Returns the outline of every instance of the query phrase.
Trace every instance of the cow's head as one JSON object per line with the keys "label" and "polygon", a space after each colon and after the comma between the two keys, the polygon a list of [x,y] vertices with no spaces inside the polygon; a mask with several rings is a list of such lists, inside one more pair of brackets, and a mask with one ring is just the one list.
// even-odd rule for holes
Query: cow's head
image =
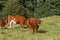
{"label": "cow's head", "polygon": [[40,25],[42,21],[43,20],[37,20],[37,24]]}

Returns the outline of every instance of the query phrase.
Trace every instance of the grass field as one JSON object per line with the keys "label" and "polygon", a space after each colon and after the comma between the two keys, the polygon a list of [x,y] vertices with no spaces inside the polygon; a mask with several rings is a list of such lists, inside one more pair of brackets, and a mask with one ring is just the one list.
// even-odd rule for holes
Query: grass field
{"label": "grass field", "polygon": [[42,22],[43,21],[41,25],[40,26],[38,33],[34,34],[32,34],[28,28],[23,28],[23,30],[20,26],[19,28],[20,25],[12,25],[12,29],[0,29],[0,40],[60,40],[60,16],[53,16],[51,17],[41,18]]}

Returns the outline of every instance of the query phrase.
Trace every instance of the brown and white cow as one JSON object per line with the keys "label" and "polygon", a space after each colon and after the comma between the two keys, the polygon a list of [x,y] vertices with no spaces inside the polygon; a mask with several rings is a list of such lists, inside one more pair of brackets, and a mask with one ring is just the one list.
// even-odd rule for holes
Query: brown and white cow
{"label": "brown and white cow", "polygon": [[12,23],[16,24],[15,17],[16,16],[9,15],[7,21],[8,19],[8,25],[9,27],[7,28],[11,28]]}
{"label": "brown and white cow", "polygon": [[41,25],[41,20],[39,20],[33,17],[31,17],[31,18],[27,20],[26,24],[29,29],[30,29],[32,33],[36,33],[38,31],[39,25],[40,23]]}
{"label": "brown and white cow", "polygon": [[20,24],[22,28],[24,27],[26,20],[27,19],[23,16],[13,16],[9,15],[8,18],[8,23],[10,26],[11,29],[11,24],[13,23]]}

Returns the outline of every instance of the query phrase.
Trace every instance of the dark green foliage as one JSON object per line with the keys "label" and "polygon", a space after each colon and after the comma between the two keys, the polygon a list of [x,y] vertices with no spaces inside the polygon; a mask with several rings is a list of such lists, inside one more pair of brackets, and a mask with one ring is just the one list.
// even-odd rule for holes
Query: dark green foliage
{"label": "dark green foliage", "polygon": [[35,13],[36,15],[37,13],[36,18],[38,14],[38,17],[42,17],[51,16],[58,14],[60,14],[60,0],[39,0],[38,3],[38,5],[36,9],[35,8]]}
{"label": "dark green foliage", "polygon": [[6,19],[5,18],[9,15],[22,15],[26,17],[27,18],[32,17],[36,17],[37,18],[51,16],[56,15],[60,15],[60,0],[2,0],[4,1],[0,0],[1,1],[0,4],[4,6],[4,8],[3,6],[1,10],[0,11],[0,18]]}

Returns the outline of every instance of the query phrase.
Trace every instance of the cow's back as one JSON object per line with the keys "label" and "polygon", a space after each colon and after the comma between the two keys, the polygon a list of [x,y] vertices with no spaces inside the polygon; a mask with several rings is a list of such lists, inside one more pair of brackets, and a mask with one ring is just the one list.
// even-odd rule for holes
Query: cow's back
{"label": "cow's back", "polygon": [[24,23],[26,20],[27,19],[23,16],[15,16],[16,22]]}
{"label": "cow's back", "polygon": [[36,26],[37,22],[36,20],[38,19],[31,17],[29,20],[30,24],[33,25],[35,24]]}

